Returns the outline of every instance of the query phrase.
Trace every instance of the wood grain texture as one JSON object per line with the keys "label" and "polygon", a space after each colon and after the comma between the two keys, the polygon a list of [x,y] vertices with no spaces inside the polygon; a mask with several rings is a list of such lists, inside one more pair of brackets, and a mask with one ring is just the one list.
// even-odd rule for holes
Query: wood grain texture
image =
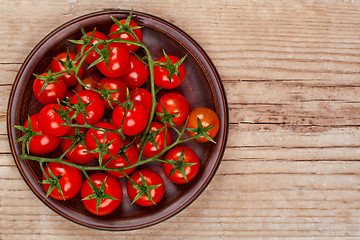
{"label": "wood grain texture", "polygon": [[[275,1],[199,0],[118,1],[62,0],[46,1],[22,0],[8,1],[0,1],[0,40],[4,45],[0,52],[0,239],[96,239],[103,238],[126,239],[228,239],[360,239],[360,186],[360,135],[359,131],[360,85],[360,2],[327,0],[319,1]],[[13,161],[8,144],[5,119],[8,98],[12,83],[21,64],[29,52],[45,35],[58,26],[80,15],[111,8],[130,9],[146,12],[168,20],[192,36],[205,50],[213,61],[222,78],[228,98],[230,113],[229,140],[222,164],[210,185],[196,201],[181,213],[163,223],[144,229],[128,232],[107,232],[90,229],[77,225],[62,218],[43,205],[32,193],[22,179]]]}

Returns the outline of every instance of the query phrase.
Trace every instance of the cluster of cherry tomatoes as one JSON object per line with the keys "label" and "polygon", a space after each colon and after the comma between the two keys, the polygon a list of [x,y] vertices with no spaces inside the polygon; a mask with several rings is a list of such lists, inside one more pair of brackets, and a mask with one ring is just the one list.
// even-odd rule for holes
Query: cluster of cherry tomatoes
{"label": "cluster of cherry tomatoes", "polygon": [[[186,132],[176,129],[183,126],[190,138],[200,142],[212,141],[219,129],[219,120],[215,112],[208,108],[199,108],[191,110],[187,99],[179,93],[167,92],[158,99],[148,80],[152,70],[154,84],[158,91],[177,88],[184,80],[186,72],[183,58],[165,54],[154,61],[153,69],[150,69],[148,59],[139,57],[136,53],[140,44],[132,44],[123,40],[141,43],[143,38],[141,29],[130,17],[119,21],[115,19],[108,35],[95,30],[88,32],[83,31],[83,38],[72,42],[77,43],[77,54],[67,51],[54,56],[49,71],[36,76],[33,86],[33,92],[38,101],[44,105],[38,114],[31,115],[23,126],[17,128],[24,132],[21,139],[31,153],[41,157],[35,159],[39,160],[43,171],[42,183],[47,195],[55,199],[66,200],[74,197],[80,192],[82,202],[87,210],[96,215],[106,215],[114,211],[121,203],[123,191],[118,178],[128,177],[127,193],[133,202],[142,206],[151,206],[160,201],[164,194],[165,188],[164,180],[157,172],[144,168],[135,172],[137,166],[153,160],[162,162],[163,174],[171,181],[177,184],[183,184],[192,180],[198,173],[200,166],[199,158],[192,149],[173,142],[171,134],[181,135]],[[97,69],[104,77],[99,80],[92,77],[83,78],[86,67]],[[46,155],[60,148],[63,153],[60,160],[50,161]],[[86,170],[100,170],[89,176]],[[96,167],[88,163],[97,162]]]}

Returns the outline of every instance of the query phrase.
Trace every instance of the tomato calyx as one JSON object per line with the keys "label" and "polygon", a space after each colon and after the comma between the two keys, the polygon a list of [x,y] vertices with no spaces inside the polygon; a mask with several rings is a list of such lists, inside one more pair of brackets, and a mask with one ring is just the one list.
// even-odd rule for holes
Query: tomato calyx
{"label": "tomato calyx", "polygon": [[56,73],[58,74],[53,74],[50,69],[49,69],[46,76],[43,76],[33,73],[34,76],[40,80],[44,81],[44,83],[38,95],[42,95],[40,94],[44,91],[48,84],[53,83],[58,83],[57,79],[62,76],[67,74],[66,72]]}
{"label": "tomato calyx", "polygon": [[64,66],[66,70],[64,70],[66,73],[72,76],[76,75],[78,73],[80,65],[78,66],[79,67],[75,66],[77,61],[76,62],[76,58],[73,60],[71,60],[70,55],[69,49],[67,47],[67,53],[65,62],[60,59],[56,58],[53,59],[57,60],[62,66]]}
{"label": "tomato calyx", "polygon": [[197,119],[197,123],[198,127],[196,128],[186,128],[186,130],[190,131],[195,133],[194,138],[196,140],[197,140],[202,137],[206,138],[208,140],[213,143],[217,143],[207,134],[207,130],[208,131],[215,127],[216,125],[209,126],[207,127],[203,127],[200,119],[198,117]]}
{"label": "tomato calyx", "polygon": [[142,147],[144,147],[145,146],[147,142],[151,142],[156,148],[158,151],[159,149],[159,147],[155,139],[155,138],[161,131],[165,129],[165,134],[164,138],[165,138],[164,142],[164,146],[166,142],[167,133],[166,135],[167,131],[167,129],[165,126],[161,128],[154,131],[153,132],[149,131],[144,140]]}
{"label": "tomato calyx", "polygon": [[102,99],[106,99],[106,100],[112,109],[114,109],[113,103],[118,104],[122,104],[117,101],[111,99],[111,94],[122,91],[126,90],[125,89],[111,90],[110,90],[105,87],[100,83],[98,83],[96,84],[102,88],[96,87],[96,92],[100,94]]}
{"label": "tomato calyx", "polygon": [[46,180],[41,181],[40,183],[43,184],[48,184],[50,185],[47,192],[45,197],[47,198],[55,188],[57,189],[61,196],[62,196],[63,200],[65,200],[65,196],[64,196],[61,188],[60,181],[62,177],[65,173],[63,173],[57,177],[54,174],[49,167],[47,169],[49,173],[50,177],[46,174],[45,173]]}
{"label": "tomato calyx", "polygon": [[[122,146],[118,153],[117,152],[116,156],[120,156],[123,157],[129,166],[131,165],[128,157],[126,154],[126,151],[130,150],[129,149],[135,141],[136,140],[135,138],[130,142],[128,143],[130,144],[125,145],[127,146]],[[123,141],[122,144],[123,145]]]}
{"label": "tomato calyx", "polygon": [[87,148],[85,142],[85,137],[86,133],[85,131],[81,133],[78,127],[75,127],[75,134],[73,135],[68,135],[60,137],[61,138],[71,140],[74,142],[70,145],[69,149],[71,149],[70,153],[72,153],[79,144],[83,145],[86,149]]}
{"label": "tomato calyx", "polygon": [[[64,107],[60,102],[58,99],[59,110],[58,110],[53,107],[52,108],[59,116],[65,123],[69,124],[71,120],[69,113],[73,110],[71,108],[65,107],[65,110]],[[64,126],[63,123],[62,125]]]}
{"label": "tomato calyx", "polygon": [[155,205],[157,205],[156,204],[152,198],[150,192],[152,190],[157,188],[161,186],[163,184],[151,185],[147,185],[147,183],[145,179],[141,173],[140,172],[141,181],[141,185],[131,179],[132,181],[130,182],[133,188],[139,191],[132,202],[132,204],[134,203],[140,198],[144,195]]}
{"label": "tomato calyx", "polygon": [[165,159],[165,162],[174,166],[174,167],[169,174],[168,178],[169,177],[175,173],[177,171],[179,171],[186,181],[187,182],[188,182],[187,175],[184,169],[186,167],[188,167],[197,164],[197,163],[184,162],[184,149],[183,149],[177,161],[171,160],[169,159]]}
{"label": "tomato calyx", "polygon": [[23,132],[25,134],[17,140],[16,143],[22,142],[23,146],[26,146],[27,153],[30,153],[30,143],[32,138],[37,135],[43,135],[43,133],[37,132],[34,131],[32,127],[30,116],[28,116],[28,128],[27,128],[23,126],[18,125],[14,125],[15,128]]}
{"label": "tomato calyx", "polygon": [[90,68],[103,61],[105,61],[108,71],[109,69],[109,59],[111,52],[114,48],[111,48],[109,51],[108,46],[114,41],[112,40],[108,40],[110,41],[106,41],[106,42],[101,50],[97,48],[94,48],[94,50],[101,56],[91,64],[90,64],[88,68]]}
{"label": "tomato calyx", "polygon": [[156,112],[156,115],[160,117],[161,117],[160,123],[166,124],[168,123],[171,127],[175,128],[176,126],[173,121],[173,118],[177,117],[180,113],[180,112],[173,114],[171,114],[167,111],[166,110],[162,101],[161,102],[163,112]]}
{"label": "tomato calyx", "polygon": [[98,212],[99,207],[103,199],[118,200],[118,199],[113,197],[106,193],[105,192],[105,185],[107,178],[106,176],[104,180],[98,189],[93,182],[92,182],[90,178],[88,183],[90,187],[93,191],[93,193],[82,199],[81,199],[82,201],[87,200],[96,199],[96,212]]}
{"label": "tomato calyx", "polygon": [[78,93],[75,93],[77,97],[77,103],[72,103],[64,101],[63,102],[65,105],[69,107],[70,111],[71,112],[75,111],[71,117],[70,116],[69,121],[73,120],[74,119],[81,113],[84,117],[85,122],[87,122],[87,120],[85,116],[89,117],[88,112],[87,114],[86,107],[89,106],[92,102],[92,101],[87,103],[83,103]]}
{"label": "tomato calyx", "polygon": [[82,47],[80,51],[80,56],[83,56],[81,55],[85,54],[93,49],[89,49],[86,53],[84,53],[85,47],[90,45],[93,46],[95,45],[90,41],[94,39],[97,40],[102,40],[93,37],[96,31],[96,29],[95,27],[90,36],[87,35],[86,31],[82,28],[81,27],[81,31],[83,35],[80,40],[68,40],[71,42],[75,44],[82,45]]}
{"label": "tomato calyx", "polygon": [[[109,162],[113,159],[115,159],[115,156],[112,155],[109,150],[109,147],[116,139],[106,143],[106,136],[108,132],[105,128],[104,133],[105,131],[104,140],[102,144],[92,133],[92,135],[96,144],[96,148],[92,150],[88,151],[85,152],[88,153],[98,153],[99,155],[98,160],[100,169],[101,169],[106,166],[108,162]],[[103,158],[105,154],[109,155],[110,157],[110,159],[104,164],[102,164],[103,160]]]}
{"label": "tomato calyx", "polygon": [[161,62],[163,61],[157,62],[156,61],[156,66],[166,69],[169,73],[168,77],[170,82],[169,81],[170,86],[172,81],[171,81],[173,76],[176,75],[179,77],[179,85],[181,82],[180,78],[184,76],[180,76],[180,72],[178,70],[179,67],[184,61],[187,56],[186,54],[184,57],[183,57],[177,62],[175,64],[171,62],[170,58],[169,57],[166,53],[164,49],[163,52],[166,62]]}
{"label": "tomato calyx", "polygon": [[110,34],[111,35],[119,34],[124,33],[126,33],[133,37],[139,42],[139,40],[137,36],[136,35],[133,30],[143,28],[140,26],[130,26],[130,21],[132,16],[132,12],[134,11],[131,10],[128,17],[127,18],[124,24],[120,23],[117,19],[110,15],[110,17],[119,28],[120,29]]}

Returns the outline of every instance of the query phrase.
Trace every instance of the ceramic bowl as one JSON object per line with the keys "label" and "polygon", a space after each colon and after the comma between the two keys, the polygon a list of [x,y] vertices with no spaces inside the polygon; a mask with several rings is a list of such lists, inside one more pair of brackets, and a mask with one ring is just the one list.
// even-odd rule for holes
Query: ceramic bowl
{"label": "ceramic bowl", "polygon": [[76,223],[89,227],[106,230],[130,230],[153,225],[171,217],[185,208],[199,196],[210,182],[219,166],[224,152],[228,130],[228,109],[224,90],[219,75],[210,59],[201,47],[186,33],[172,24],[160,18],[140,12],[133,12],[133,20],[143,27],[144,42],[148,47],[154,59],[163,55],[161,50],[165,49],[167,53],[181,57],[188,54],[185,63],[187,71],[184,83],[175,91],[184,95],[189,102],[191,109],[204,106],[213,109],[218,115],[220,119],[220,128],[215,140],[218,144],[206,143],[200,143],[193,141],[184,144],[194,150],[200,158],[201,166],[199,173],[196,178],[184,185],[176,185],[169,181],[162,172],[160,164],[154,163],[144,166],[159,172],[165,181],[166,188],[164,198],[155,206],[145,208],[132,203],[126,192],[126,179],[118,179],[123,187],[124,195],[123,200],[119,208],[109,215],[101,217],[93,215],[85,210],[81,202],[80,195],[65,201],[60,201],[45,197],[45,193],[39,181],[41,177],[41,171],[37,162],[17,158],[21,153],[21,146],[15,142],[21,134],[12,125],[23,125],[28,116],[38,112],[43,106],[35,98],[32,92],[32,85],[35,78],[32,73],[40,74],[48,69],[53,57],[69,48],[71,52],[76,52],[76,46],[67,40],[74,39],[79,39],[81,35],[80,27],[90,32],[95,26],[98,31],[108,34],[110,27],[113,23],[109,16],[110,14],[118,19],[127,18],[129,11],[111,10],[88,14],[77,18],[66,23],[54,30],[38,43],[28,56],[21,67],[14,82],[9,101],[8,112],[8,126],[9,141],[15,162],[22,176],[35,195],[47,206],[62,216]]}

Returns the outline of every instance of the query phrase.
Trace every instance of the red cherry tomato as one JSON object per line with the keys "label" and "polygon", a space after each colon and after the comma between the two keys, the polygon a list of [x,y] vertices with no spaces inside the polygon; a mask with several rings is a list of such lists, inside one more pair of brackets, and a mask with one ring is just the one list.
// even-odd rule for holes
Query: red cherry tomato
{"label": "red cherry tomato", "polygon": [[[177,126],[179,126],[185,122],[189,114],[190,110],[190,108],[188,102],[184,96],[180,94],[176,93],[167,93],[161,97],[157,106],[156,107],[156,112],[157,118],[161,121],[163,117],[158,114],[162,114],[164,113],[163,108],[164,107],[166,111],[170,114],[174,115],[178,114],[176,117],[172,118],[173,123]],[[170,126],[169,122],[167,126]]]}
{"label": "red cherry tomato", "polygon": [[[165,129],[164,129],[158,133],[154,138],[155,141],[157,145],[157,147],[153,145],[150,141],[146,143],[143,150],[142,155],[148,158],[152,157],[158,154],[162,151],[164,150],[164,148],[171,145],[171,134],[169,130],[170,129],[167,129],[166,134],[166,145],[165,142]],[[160,129],[164,128],[165,125],[161,123],[157,122],[152,122],[150,126],[150,132],[154,132]]]}
{"label": "red cherry tomato", "polygon": [[[87,104],[85,103],[90,103],[89,105],[85,107],[85,111],[86,111],[88,116],[85,116],[89,124],[93,124],[101,120],[104,114],[104,108],[105,110],[104,104],[98,93],[95,92],[91,90],[83,90],[74,95],[70,101],[70,103],[74,104],[78,103],[78,97],[79,97],[82,103]],[[75,117],[75,121],[80,124],[85,124],[85,120],[83,115],[84,114],[80,113]],[[76,112],[74,111],[70,112],[71,117]]]}
{"label": "red cherry tomato", "polygon": [[[146,186],[161,185],[156,188],[149,191],[149,193],[152,199],[153,203],[144,193],[135,203],[142,206],[150,206],[154,205],[153,201],[156,205],[162,198],[164,194],[165,190],[165,186],[163,180],[159,174],[153,171],[145,169],[143,169],[134,173],[131,177],[135,182],[141,186],[142,186],[142,180],[141,175],[142,175],[146,182]],[[128,181],[127,187],[127,191],[129,196],[133,201],[139,192],[139,191],[132,186],[133,182],[132,181]]]}
{"label": "red cherry tomato", "polygon": [[94,190],[90,187],[89,183],[90,183],[88,179],[84,181],[81,187],[81,194],[82,202],[85,208],[91,213],[95,215],[102,216],[107,215],[113,212],[117,208],[118,208],[122,200],[122,188],[120,183],[113,177],[104,173],[96,173],[92,175],[91,174],[90,178],[98,190],[105,180],[104,193],[116,199],[108,199],[105,197],[101,197],[101,202],[97,210],[97,198],[91,199],[84,199],[93,194],[94,194]]}
{"label": "red cherry tomato", "polygon": [[[122,145],[121,146],[122,142],[120,135],[114,132],[107,132],[105,137],[105,132],[103,131],[93,129],[89,129],[86,134],[85,137],[85,142],[86,146],[89,150],[90,151],[95,149],[98,147],[96,142],[94,138],[95,138],[102,144],[107,144],[111,142],[112,142],[107,148],[109,152],[112,156],[115,156],[119,151]],[[99,127],[106,129],[114,130],[115,129],[113,125],[109,123],[105,122],[99,122],[95,124],[94,125],[94,126]],[[108,154],[106,152],[103,156],[104,161],[105,160],[109,159],[112,157]],[[99,152],[94,152],[96,153],[91,153],[97,158],[99,158]]]}
{"label": "red cherry tomato", "polygon": [[[57,59],[58,59],[66,63],[67,53],[68,52],[63,52],[59,54],[52,60],[51,65],[51,71],[54,73],[66,70],[66,67],[61,64]],[[62,80],[65,82],[66,86],[73,86],[77,84],[78,82],[75,76],[75,72],[71,72],[71,74],[67,74],[63,76],[62,76],[58,78]],[[81,79],[83,77],[84,73],[84,67],[82,66],[80,66],[77,76]],[[74,60],[76,57],[76,55],[75,54],[70,52],[69,54],[70,60]],[[74,63],[75,68],[78,64],[79,63]]]}
{"label": "red cherry tomato", "polygon": [[[30,152],[31,152],[38,155],[42,155],[47,154],[53,151],[59,146],[61,139],[57,137],[47,134],[44,134],[40,135],[36,135],[31,138],[29,148]],[[34,132],[38,132],[43,133],[40,129],[38,123],[38,118],[39,114],[37,113],[31,116],[30,115],[31,126]],[[28,128],[29,124],[27,119],[24,125],[25,128]]]}
{"label": "red cherry tomato", "polygon": [[[90,65],[91,64],[101,56],[93,49],[94,50],[91,50],[85,59],[84,62]],[[91,36],[93,33],[93,36],[91,37],[103,40],[108,40],[108,37],[104,34],[100,32],[96,31],[91,31],[86,33],[87,36]],[[78,44],[77,47],[77,52],[79,53],[81,50],[83,46],[83,44]],[[84,48],[83,53],[84,53],[88,51],[91,47],[91,45],[88,45]],[[99,41],[95,39],[91,39],[90,42],[94,45],[98,43]],[[101,44],[96,47],[100,50],[103,49],[104,45],[105,44]],[[83,39],[82,37],[81,39]]]}
{"label": "red cherry tomato", "polygon": [[[57,99],[61,100],[65,97],[66,93],[66,85],[60,78],[56,79],[56,82],[50,83],[48,83],[43,91],[41,93],[41,90],[45,82],[44,80],[39,80],[41,79],[36,78],[33,84],[33,92],[35,96],[39,102],[45,105],[52,103],[57,103]],[[39,75],[47,77],[47,73],[43,73]]]}
{"label": "red cherry tomato", "polygon": [[[109,95],[110,100],[116,101],[119,102],[123,102],[126,98],[126,90],[127,86],[125,82],[120,78],[102,78],[99,83],[102,85],[98,85],[97,89],[103,89],[103,87],[108,90],[112,91],[116,90],[118,92],[114,92]],[[103,99],[104,104],[107,109],[114,109],[118,104],[115,103],[110,101],[111,105],[109,103],[107,99]]]}
{"label": "red cherry tomato", "polygon": [[[181,63],[178,69],[180,75],[180,79],[176,74],[173,75],[171,79],[169,79],[169,71],[164,68],[157,66],[154,67],[154,82],[157,87],[160,87],[166,89],[173,89],[179,86],[183,81],[186,73],[186,69],[185,68],[184,63]],[[177,63],[180,59],[179,58],[175,56],[169,55],[170,60],[173,64]],[[166,58],[164,56],[157,59],[155,60],[158,61],[166,62]]]}
{"label": "red cherry tomato", "polygon": [[149,114],[145,106],[139,101],[135,100],[134,105],[133,103],[132,109],[127,109],[126,113],[126,117],[125,114],[125,109],[120,105],[117,106],[114,110],[112,116],[112,120],[116,128],[121,128],[121,126],[123,122],[124,117],[125,116],[124,125],[123,126],[122,130],[123,134],[128,135],[135,135],[143,131],[145,128],[147,124],[149,118]]}
{"label": "red cherry tomato", "polygon": [[151,111],[152,105],[152,97],[151,93],[147,90],[142,88],[137,88],[133,89],[129,92],[130,100],[131,101],[137,100],[143,103],[144,105],[148,110],[149,111]]}
{"label": "red cherry tomato", "polygon": [[[213,138],[217,135],[219,128],[220,122],[218,117],[216,113],[210,109],[205,107],[200,107],[202,108],[197,108],[195,109],[190,113],[186,128],[198,128],[198,120],[196,119],[200,118],[201,124],[205,129],[205,127],[216,126],[205,133],[212,138]],[[205,137],[201,137],[195,141],[202,142],[206,142],[208,141]],[[190,137],[194,136],[195,132],[187,131]]]}
{"label": "red cherry tomato", "polygon": [[130,64],[129,71],[122,76],[122,78],[126,83],[129,88],[132,89],[142,86],[146,81],[149,75],[149,71],[148,67],[133,54],[131,54],[130,57]]}
{"label": "red cherry tomato", "polygon": [[129,69],[129,60],[130,56],[129,51],[126,45],[127,44],[119,43],[112,43],[107,46],[107,47],[109,51],[111,50],[109,57],[109,65],[107,66],[105,61],[100,62],[96,65],[100,72],[106,76],[112,78],[116,78],[120,77],[126,73]]}
{"label": "red cherry tomato", "polygon": [[[61,163],[49,162],[45,168],[46,175],[51,179],[51,174],[49,173],[49,169],[53,173],[55,177],[59,177],[61,175],[60,181],[59,182],[63,196],[59,192],[56,187],[52,190],[49,196],[55,199],[60,200],[65,200],[70,199],[77,195],[80,190],[82,182],[82,176],[80,170],[75,168]],[[43,189],[47,192],[51,184],[43,184]],[[43,181],[47,179],[43,173],[42,179]]]}
{"label": "red cherry tomato", "polygon": [[[83,129],[79,129],[79,135],[75,135],[75,128],[71,128],[69,132],[68,131],[67,136],[71,136],[80,141],[78,145],[74,148],[72,148],[65,154],[66,158],[74,162],[79,164],[83,164],[91,161],[95,158],[93,154],[87,152],[85,152],[89,150],[84,146],[85,141],[83,136],[81,135],[85,132],[84,131]],[[67,151],[71,146],[74,142],[74,140],[63,138],[61,141],[61,148],[63,152]]]}
{"label": "red cherry tomato", "polygon": [[[127,33],[115,34],[111,34],[121,29],[119,27],[116,23],[111,27],[110,32],[110,37],[111,39],[118,38],[130,41],[135,41],[136,43],[136,39],[132,36]],[[140,42],[144,41],[143,40],[143,35],[141,29],[133,29],[134,34],[136,35]],[[127,44],[129,51],[135,52],[139,47],[139,46],[132,44]],[[131,27],[135,27],[139,25],[131,19],[129,25]],[[126,19],[122,19],[118,21],[122,24],[124,24],[126,23]]]}
{"label": "red cherry tomato", "polygon": [[[47,134],[59,137],[65,135],[70,129],[70,127],[66,126],[62,126],[62,123],[65,123],[65,121],[61,119],[61,118],[58,113],[55,112],[55,110],[60,110],[60,108],[58,104],[49,104],[45,106],[40,110],[38,120],[39,118],[39,126],[42,131]],[[64,111],[68,108],[66,107],[62,106],[62,107]]]}
{"label": "red cherry tomato", "polygon": [[[131,146],[123,153],[127,156],[127,158],[130,164],[131,165],[137,162],[139,156],[139,152],[137,147],[133,144],[129,145]],[[116,155],[116,159],[109,160],[111,161],[106,165],[106,167],[111,168],[120,168],[129,166],[125,158],[120,155]],[[119,171],[106,171],[108,174],[119,178],[125,176]],[[123,170],[128,176],[136,167],[134,167],[127,169]],[[130,141],[125,139],[123,142],[123,148],[126,148],[130,143]]]}
{"label": "red cherry tomato", "polygon": [[167,163],[163,163],[162,167],[165,175],[168,179],[175,183],[179,184],[183,184],[188,182],[192,180],[198,173],[200,164],[199,159],[195,152],[189,148],[187,147],[177,146],[173,148],[166,154],[165,159],[167,159],[175,161],[179,161],[179,157],[180,157],[183,151],[184,151],[183,157],[182,160],[183,163],[195,163],[194,165],[181,167],[183,169],[187,179],[187,181],[179,170],[177,170],[173,173],[170,175],[171,171],[174,169],[174,165]]}

